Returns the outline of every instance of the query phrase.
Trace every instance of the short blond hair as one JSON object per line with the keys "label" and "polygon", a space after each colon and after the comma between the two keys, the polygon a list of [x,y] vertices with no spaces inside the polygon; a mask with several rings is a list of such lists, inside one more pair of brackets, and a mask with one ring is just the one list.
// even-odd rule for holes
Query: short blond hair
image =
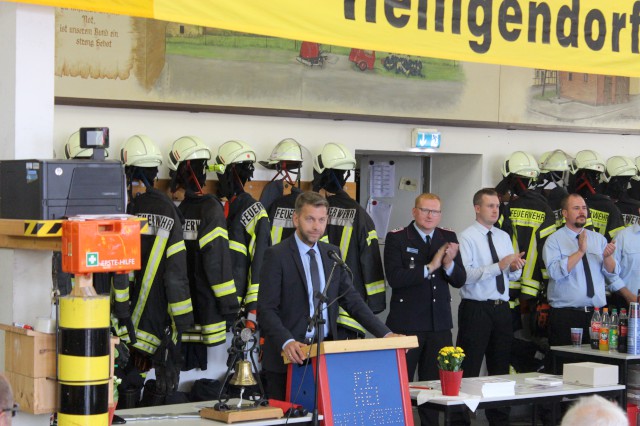
{"label": "short blond hair", "polygon": [[432,193],[422,193],[416,197],[414,204],[414,207],[418,207],[420,201],[423,200],[437,200],[440,204],[442,207],[442,201],[440,197],[436,194]]}

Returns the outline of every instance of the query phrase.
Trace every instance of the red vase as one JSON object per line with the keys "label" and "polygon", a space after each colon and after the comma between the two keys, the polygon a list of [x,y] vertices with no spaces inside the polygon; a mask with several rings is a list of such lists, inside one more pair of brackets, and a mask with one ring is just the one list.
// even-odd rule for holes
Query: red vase
{"label": "red vase", "polygon": [[117,401],[113,402],[115,403],[109,404],[108,409],[108,426],[111,426],[112,424],[113,419],[117,404]]}
{"label": "red vase", "polygon": [[458,396],[461,384],[461,380],[463,375],[463,371],[451,371],[439,370],[439,376],[441,382],[442,394],[448,396]]}

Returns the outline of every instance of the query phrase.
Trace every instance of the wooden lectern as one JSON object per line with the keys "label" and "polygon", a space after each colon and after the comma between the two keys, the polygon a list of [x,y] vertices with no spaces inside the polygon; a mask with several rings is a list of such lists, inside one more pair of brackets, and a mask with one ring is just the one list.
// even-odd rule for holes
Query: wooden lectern
{"label": "wooden lectern", "polygon": [[[407,377],[405,350],[419,346],[415,336],[395,337],[358,340],[332,341],[322,342],[320,349],[319,396],[319,411],[324,417],[324,426],[385,425],[413,426],[413,417]],[[316,344],[307,347],[310,351],[309,363],[302,365],[292,364],[284,355],[285,363],[288,363],[287,400],[302,405],[310,412],[314,409],[315,394],[314,389],[315,370],[318,364]]]}

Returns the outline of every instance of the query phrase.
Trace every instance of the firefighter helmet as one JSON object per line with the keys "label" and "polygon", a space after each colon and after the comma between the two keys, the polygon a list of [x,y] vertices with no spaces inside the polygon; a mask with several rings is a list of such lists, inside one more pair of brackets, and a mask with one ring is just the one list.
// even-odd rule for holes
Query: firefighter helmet
{"label": "firefighter helmet", "polygon": [[[93,148],[80,148],[80,132],[76,131],[70,135],[65,145],[64,150],[65,159],[91,159],[93,156]],[[105,150],[105,157],[108,157],[108,152],[109,151]]]}
{"label": "firefighter helmet", "polygon": [[540,173],[540,170],[537,162],[531,154],[521,151],[514,152],[504,161],[502,169],[502,174],[505,178],[511,174],[522,177],[536,179]]}
{"label": "firefighter helmet", "polygon": [[168,166],[170,170],[175,171],[177,170],[181,162],[189,160],[209,160],[211,157],[211,151],[197,136],[185,136],[174,141],[168,157]]}
{"label": "firefighter helmet", "polygon": [[159,167],[162,163],[162,155],[160,151],[153,141],[147,135],[134,135],[128,139],[123,145],[121,149],[121,160],[126,166],[147,167]]}
{"label": "firefighter helmet", "polygon": [[321,173],[326,169],[351,170],[356,168],[356,161],[352,153],[342,144],[330,142],[330,143],[325,144],[320,154],[314,157],[314,168],[317,173]]}
{"label": "firefighter helmet", "polygon": [[578,172],[578,170],[590,170],[600,172],[605,172],[606,168],[605,162],[600,154],[592,150],[584,150],[577,153],[575,158],[571,166],[571,173],[574,174]]}
{"label": "firefighter helmet", "polygon": [[611,178],[619,176],[622,177],[632,177],[637,175],[638,170],[632,159],[628,157],[624,156],[614,156],[609,158],[606,162],[606,171],[602,175],[602,180],[605,182],[610,182]]}
{"label": "firefighter helmet", "polygon": [[219,147],[216,162],[217,164],[221,164],[225,166],[236,163],[250,162],[253,163],[256,161],[256,156],[254,150],[249,145],[244,142],[235,140],[231,140],[224,143]]}
{"label": "firefighter helmet", "polygon": [[300,167],[303,160],[302,147],[295,139],[287,138],[279,142],[274,148],[267,161],[259,161],[260,164],[265,167],[271,169],[275,169],[279,163],[288,163],[295,167],[287,167],[290,169]]}
{"label": "firefighter helmet", "polygon": [[540,173],[557,172],[562,172],[569,171],[572,159],[570,156],[563,151],[559,149],[553,151],[549,151],[542,154],[539,161]]}

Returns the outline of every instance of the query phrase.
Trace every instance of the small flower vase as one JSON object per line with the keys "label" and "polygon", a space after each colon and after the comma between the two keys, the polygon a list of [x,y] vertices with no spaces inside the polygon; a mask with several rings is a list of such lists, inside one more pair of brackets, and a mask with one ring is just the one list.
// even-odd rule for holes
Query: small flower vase
{"label": "small flower vase", "polygon": [[461,384],[461,380],[463,375],[463,371],[448,371],[440,369],[439,372],[440,381],[441,381],[442,394],[446,396],[458,396]]}

